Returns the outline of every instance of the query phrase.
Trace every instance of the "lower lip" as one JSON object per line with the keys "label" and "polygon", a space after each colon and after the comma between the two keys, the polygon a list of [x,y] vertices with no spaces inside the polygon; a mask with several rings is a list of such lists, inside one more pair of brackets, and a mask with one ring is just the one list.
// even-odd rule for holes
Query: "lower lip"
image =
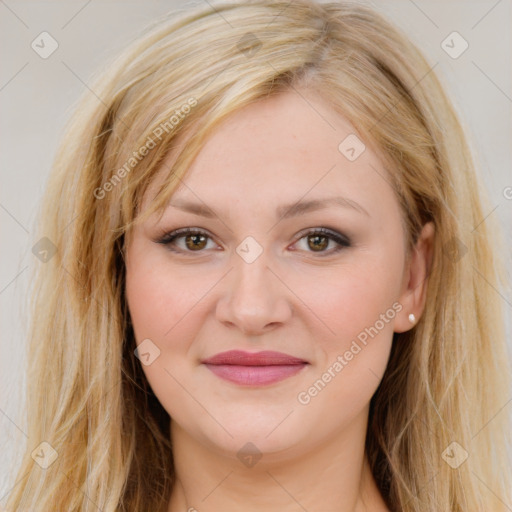
{"label": "lower lip", "polygon": [[300,372],[308,363],[287,365],[251,366],[225,365],[214,365],[205,363],[205,366],[216,375],[221,378],[234,383],[242,385],[254,385],[259,386],[271,384],[285,379]]}

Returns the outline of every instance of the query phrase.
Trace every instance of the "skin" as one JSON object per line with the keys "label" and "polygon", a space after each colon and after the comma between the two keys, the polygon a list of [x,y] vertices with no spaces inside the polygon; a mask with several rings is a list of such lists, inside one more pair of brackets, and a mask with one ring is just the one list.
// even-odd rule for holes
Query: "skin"
{"label": "skin", "polygon": [[[193,163],[170,202],[185,199],[206,205],[220,217],[206,218],[168,206],[162,217],[156,214],[134,229],[126,240],[127,299],[137,342],[150,338],[161,354],[143,369],[156,396],[170,415],[177,483],[165,509],[169,512],[200,511],[300,511],[379,512],[388,510],[376,486],[364,454],[369,403],[386,369],[394,332],[403,332],[413,327],[408,318],[411,312],[419,319],[425,303],[425,277],[432,251],[433,225],[426,224],[411,256],[407,257],[399,203],[385,178],[386,172],[370,146],[352,163],[338,149],[339,143],[356,130],[315,93],[291,91],[254,103],[233,114],[219,126]],[[202,359],[233,348],[247,351],[274,350],[302,358],[311,363],[298,374],[264,387],[245,387],[222,380],[200,363]],[[360,332],[372,325],[397,301],[402,307],[352,359],[306,405],[298,402],[298,393],[307,391],[350,346]],[[277,206],[335,195],[352,199],[368,212],[334,206],[286,219],[275,218]],[[162,233],[185,227],[199,228],[209,235],[197,250],[184,235],[173,243],[179,254],[156,241]],[[334,254],[337,243],[328,238],[317,241],[300,232],[325,226],[351,238],[351,245]],[[254,238],[264,251],[254,262],[248,264],[235,250],[248,235]],[[250,441],[262,456],[251,468],[236,455]],[[147,191],[142,208],[148,207],[162,181],[162,173]]]}

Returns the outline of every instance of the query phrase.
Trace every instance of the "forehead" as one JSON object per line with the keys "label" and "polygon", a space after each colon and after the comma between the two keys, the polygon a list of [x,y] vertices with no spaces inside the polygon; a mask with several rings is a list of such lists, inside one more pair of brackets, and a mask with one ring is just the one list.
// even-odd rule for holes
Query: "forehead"
{"label": "forehead", "polygon": [[[173,194],[171,202],[180,199],[204,203],[208,206],[229,208],[238,204],[256,208],[273,203],[278,204],[339,194],[361,202],[376,210],[397,201],[382,163],[366,141],[356,134],[354,127],[342,116],[334,111],[331,105],[314,92],[290,90],[253,103],[235,112],[221,122],[208,139],[188,170],[183,182]],[[151,197],[151,188],[154,192],[162,181],[157,178],[147,194]],[[171,168],[174,157],[171,153],[164,168]]]}

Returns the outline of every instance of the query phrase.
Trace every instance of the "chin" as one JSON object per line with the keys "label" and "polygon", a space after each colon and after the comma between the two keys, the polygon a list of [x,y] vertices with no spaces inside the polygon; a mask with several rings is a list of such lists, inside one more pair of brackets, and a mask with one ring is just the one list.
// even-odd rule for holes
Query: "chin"
{"label": "chin", "polygon": [[286,452],[290,451],[295,446],[304,444],[305,439],[299,435],[302,431],[294,422],[290,422],[285,426],[284,424],[278,425],[283,418],[278,421],[265,421],[260,418],[260,421],[228,424],[227,422],[224,427],[228,430],[232,437],[229,436],[224,429],[220,428],[213,432],[210,426],[202,431],[201,435],[206,442],[214,449],[220,450],[229,456],[234,455],[238,457],[243,456],[244,450],[249,452],[253,451],[268,454]]}
{"label": "chin", "polygon": [[297,446],[301,446],[302,451],[304,449],[303,442],[299,439],[293,439],[289,436],[285,438],[269,436],[267,439],[265,434],[258,437],[251,432],[247,432],[228,440],[224,439],[222,445],[216,445],[216,450],[223,452],[225,456],[237,460],[249,468],[253,467],[257,462],[260,470],[265,466],[285,461],[293,456]]}

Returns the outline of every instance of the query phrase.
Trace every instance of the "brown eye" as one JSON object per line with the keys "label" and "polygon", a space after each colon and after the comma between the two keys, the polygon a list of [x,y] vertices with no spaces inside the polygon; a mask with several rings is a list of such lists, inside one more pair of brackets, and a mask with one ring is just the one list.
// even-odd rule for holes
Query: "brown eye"
{"label": "brown eye", "polygon": [[171,250],[175,252],[187,253],[196,252],[203,252],[203,249],[207,248],[209,240],[215,246],[208,233],[196,229],[184,228],[166,234],[156,241],[166,246]]}
{"label": "brown eye", "polygon": [[[206,232],[198,229],[188,228],[182,228],[166,234],[154,241],[166,246],[172,251],[184,254],[195,252],[199,253],[208,248],[208,242],[211,242],[215,249],[215,244],[210,235]],[[307,252],[315,252],[322,256],[336,253],[351,246],[350,239],[344,235],[325,228],[318,228],[305,233],[298,241],[306,244],[306,248],[301,249]],[[335,246],[330,250],[326,250],[329,246],[330,241]]]}
{"label": "brown eye", "polygon": [[308,236],[308,247],[309,247],[314,251],[322,251],[327,247],[329,243],[329,239],[327,236],[323,235],[314,234]]}
{"label": "brown eye", "polygon": [[[351,246],[351,241],[347,236],[327,228],[323,227],[311,230],[306,232],[302,232],[302,236],[299,240],[299,248],[306,252],[312,253],[313,252],[318,254],[318,256],[325,256],[337,253]],[[331,241],[333,246],[330,250],[329,248]],[[300,245],[304,245],[301,249]]]}
{"label": "brown eye", "polygon": [[206,245],[207,237],[201,234],[190,234],[185,236],[185,243],[188,249],[193,250],[191,251],[203,249]]}

